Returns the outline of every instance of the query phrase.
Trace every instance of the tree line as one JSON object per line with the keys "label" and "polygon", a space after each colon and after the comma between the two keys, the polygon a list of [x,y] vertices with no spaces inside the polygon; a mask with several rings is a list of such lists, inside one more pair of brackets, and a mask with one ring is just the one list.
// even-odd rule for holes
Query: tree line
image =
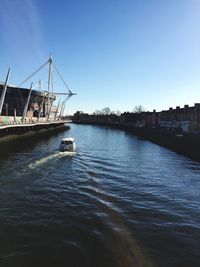
{"label": "tree line", "polygon": [[[106,107],[100,110],[97,110],[93,112],[93,115],[115,115],[119,116],[123,113],[119,110],[113,111],[108,107]],[[145,111],[145,108],[141,105],[136,105],[133,110],[132,112],[135,113],[140,113]]]}

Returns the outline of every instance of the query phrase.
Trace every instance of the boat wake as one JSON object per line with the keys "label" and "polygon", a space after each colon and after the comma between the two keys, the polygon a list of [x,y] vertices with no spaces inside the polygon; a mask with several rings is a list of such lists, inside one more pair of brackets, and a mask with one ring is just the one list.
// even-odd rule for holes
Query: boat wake
{"label": "boat wake", "polygon": [[41,165],[46,163],[54,159],[57,159],[68,156],[68,157],[75,156],[76,153],[74,152],[57,152],[55,153],[40,159],[33,162],[28,165],[30,167],[28,168],[34,169],[40,166]]}

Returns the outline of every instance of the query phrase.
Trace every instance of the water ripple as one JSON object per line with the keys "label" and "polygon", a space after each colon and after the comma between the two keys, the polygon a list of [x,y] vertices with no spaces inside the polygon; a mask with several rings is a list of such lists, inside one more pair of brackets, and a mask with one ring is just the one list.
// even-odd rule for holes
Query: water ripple
{"label": "water ripple", "polygon": [[[122,131],[92,126],[72,125],[70,132],[62,133],[31,145],[23,144],[22,148],[13,149],[9,148],[9,153],[0,156],[0,250],[0,266],[79,266],[83,267],[94,266],[116,267],[149,266],[198,266],[200,261],[199,257],[200,243],[200,164],[152,143],[138,139],[133,136]],[[66,135],[75,137],[77,144],[77,150],[76,154],[65,156],[58,151],[59,142]]]}

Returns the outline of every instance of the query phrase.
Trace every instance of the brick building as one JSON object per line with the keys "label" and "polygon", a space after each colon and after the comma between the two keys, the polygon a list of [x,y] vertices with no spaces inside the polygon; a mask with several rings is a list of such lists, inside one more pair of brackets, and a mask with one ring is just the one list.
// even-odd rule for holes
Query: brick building
{"label": "brick building", "polygon": [[169,110],[165,110],[157,113],[155,109],[153,112],[142,112],[138,113],[130,112],[125,112],[118,116],[114,114],[105,115],[101,114],[97,115],[91,115],[78,111],[73,115],[74,119],[84,122],[109,123],[109,122],[127,124],[131,124],[137,127],[159,127],[164,128],[168,130],[181,130],[185,132],[189,132],[200,131],[200,103],[196,103],[194,106],[190,107],[186,104],[182,109],[178,106],[174,109],[169,107]]}
{"label": "brick building", "polygon": [[174,110],[173,108],[169,108],[169,110],[160,112],[158,118],[158,126],[167,128],[172,129],[180,129],[184,131],[184,132],[199,131],[200,129],[200,104],[196,103],[194,106],[190,107],[186,105],[182,108],[181,109],[178,105]]}

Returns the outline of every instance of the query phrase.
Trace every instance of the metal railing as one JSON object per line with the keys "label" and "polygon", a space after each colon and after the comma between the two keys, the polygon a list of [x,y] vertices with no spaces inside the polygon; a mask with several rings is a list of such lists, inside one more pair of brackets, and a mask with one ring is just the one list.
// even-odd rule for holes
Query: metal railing
{"label": "metal railing", "polygon": [[10,121],[5,119],[2,121],[0,121],[0,126],[15,125],[24,125],[39,124],[47,124],[51,123],[66,122],[63,120],[56,120],[52,119],[51,121],[51,119],[47,120],[18,120],[20,119],[12,121]]}

